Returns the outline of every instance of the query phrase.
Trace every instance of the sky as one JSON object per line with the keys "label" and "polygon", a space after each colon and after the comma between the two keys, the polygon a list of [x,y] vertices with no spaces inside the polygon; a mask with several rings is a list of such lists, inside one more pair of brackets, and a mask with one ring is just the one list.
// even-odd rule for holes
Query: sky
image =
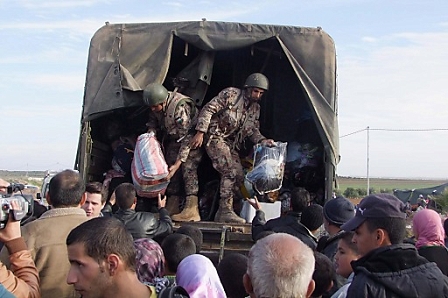
{"label": "sky", "polygon": [[448,159],[448,0],[413,1],[367,0],[279,0],[215,1],[209,0],[183,1],[54,0],[0,0],[0,132],[1,136],[0,155],[0,170],[41,170],[73,168],[77,150],[89,43],[95,32],[107,22],[114,23],[136,23],[209,20],[215,21],[320,27],[334,39],[337,55],[340,149],[341,160],[337,168],[337,175],[361,177],[416,178],[447,179]]}

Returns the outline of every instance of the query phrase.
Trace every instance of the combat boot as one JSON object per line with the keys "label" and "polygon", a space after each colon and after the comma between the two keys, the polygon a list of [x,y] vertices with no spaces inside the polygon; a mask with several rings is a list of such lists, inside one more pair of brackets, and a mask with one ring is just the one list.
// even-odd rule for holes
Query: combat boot
{"label": "combat boot", "polygon": [[180,212],[179,206],[180,200],[179,196],[174,195],[167,197],[166,207],[165,205],[165,207],[168,212],[170,216],[174,214],[176,214]]}
{"label": "combat boot", "polygon": [[194,195],[190,195],[186,197],[186,202],[184,208],[181,213],[173,215],[172,217],[172,221],[185,222],[191,221],[196,222],[201,220],[199,212],[198,203],[198,197]]}
{"label": "combat boot", "polygon": [[226,199],[220,199],[220,205],[214,219],[215,222],[232,223],[246,223],[245,219],[238,216],[233,210],[233,198],[228,198]]}

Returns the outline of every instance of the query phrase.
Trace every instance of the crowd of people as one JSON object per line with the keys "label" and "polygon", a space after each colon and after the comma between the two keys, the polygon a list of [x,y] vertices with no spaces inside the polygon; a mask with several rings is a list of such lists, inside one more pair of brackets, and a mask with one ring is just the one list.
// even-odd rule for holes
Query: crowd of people
{"label": "crowd of people", "polygon": [[[291,191],[291,210],[277,218],[266,221],[257,197],[247,200],[257,210],[252,223],[253,245],[248,254],[229,253],[217,264],[201,252],[203,237],[201,230],[191,225],[185,225],[175,230],[165,208],[166,198],[158,198],[159,215],[134,210],[137,196],[133,185],[124,183],[117,188],[114,194],[118,210],[114,212],[105,206],[104,194],[97,183],[86,185],[77,171],[65,170],[54,176],[50,183],[47,198],[50,208],[38,218],[21,226],[11,211],[4,229],[0,229],[0,240],[4,245],[0,255],[0,297],[249,297],[448,297],[448,251],[445,245],[445,229],[448,225],[435,210],[429,209],[418,210],[412,217],[413,237],[406,238],[407,216],[403,202],[389,194],[373,194],[366,197],[356,206],[344,197],[331,198],[323,207],[310,201],[309,193],[301,187]],[[17,209],[16,203],[12,199],[10,208]],[[9,183],[1,179],[3,189]],[[321,226],[326,231],[322,237]]]}

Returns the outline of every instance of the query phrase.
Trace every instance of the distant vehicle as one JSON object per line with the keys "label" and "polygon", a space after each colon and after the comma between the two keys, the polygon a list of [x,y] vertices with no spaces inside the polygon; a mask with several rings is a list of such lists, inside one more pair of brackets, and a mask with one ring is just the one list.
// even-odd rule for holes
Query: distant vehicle
{"label": "distant vehicle", "polygon": [[32,185],[24,185],[24,189],[37,190],[39,190],[39,187]]}

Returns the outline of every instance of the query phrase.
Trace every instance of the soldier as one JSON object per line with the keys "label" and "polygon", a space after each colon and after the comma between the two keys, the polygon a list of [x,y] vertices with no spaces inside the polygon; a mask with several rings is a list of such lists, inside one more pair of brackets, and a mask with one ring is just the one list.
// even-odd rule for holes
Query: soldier
{"label": "soldier", "polygon": [[186,201],[185,206],[181,213],[173,215],[172,219],[176,221],[200,221],[198,205],[198,180],[197,169],[203,154],[202,148],[191,149],[189,144],[193,134],[189,132],[194,130],[199,112],[193,100],[177,91],[169,92],[163,85],[156,83],[152,83],[146,87],[143,93],[144,102],[151,108],[149,120],[147,124],[148,128],[148,132],[160,130],[163,135],[163,142],[165,149],[165,158],[169,166],[169,174],[167,178],[172,180],[167,189],[167,193],[173,196],[168,196],[167,209],[171,214],[179,212],[179,197],[171,194],[179,194],[181,181],[180,175],[174,176],[177,170],[182,166],[182,174],[185,187]]}
{"label": "soldier", "polygon": [[219,172],[221,178],[220,185],[220,206],[213,220],[221,222],[245,223],[244,219],[236,215],[233,209],[234,192],[239,192],[239,187],[243,182],[244,174],[237,150],[247,136],[254,143],[261,143],[272,145],[275,142],[271,139],[266,139],[259,131],[259,120],[260,109],[259,102],[263,94],[269,87],[268,79],[262,73],[253,73],[247,77],[243,89],[229,87],[223,90],[203,107],[198,119],[196,127],[197,132],[191,142],[191,148],[199,148],[205,140],[205,149],[211,160],[214,168]]}

